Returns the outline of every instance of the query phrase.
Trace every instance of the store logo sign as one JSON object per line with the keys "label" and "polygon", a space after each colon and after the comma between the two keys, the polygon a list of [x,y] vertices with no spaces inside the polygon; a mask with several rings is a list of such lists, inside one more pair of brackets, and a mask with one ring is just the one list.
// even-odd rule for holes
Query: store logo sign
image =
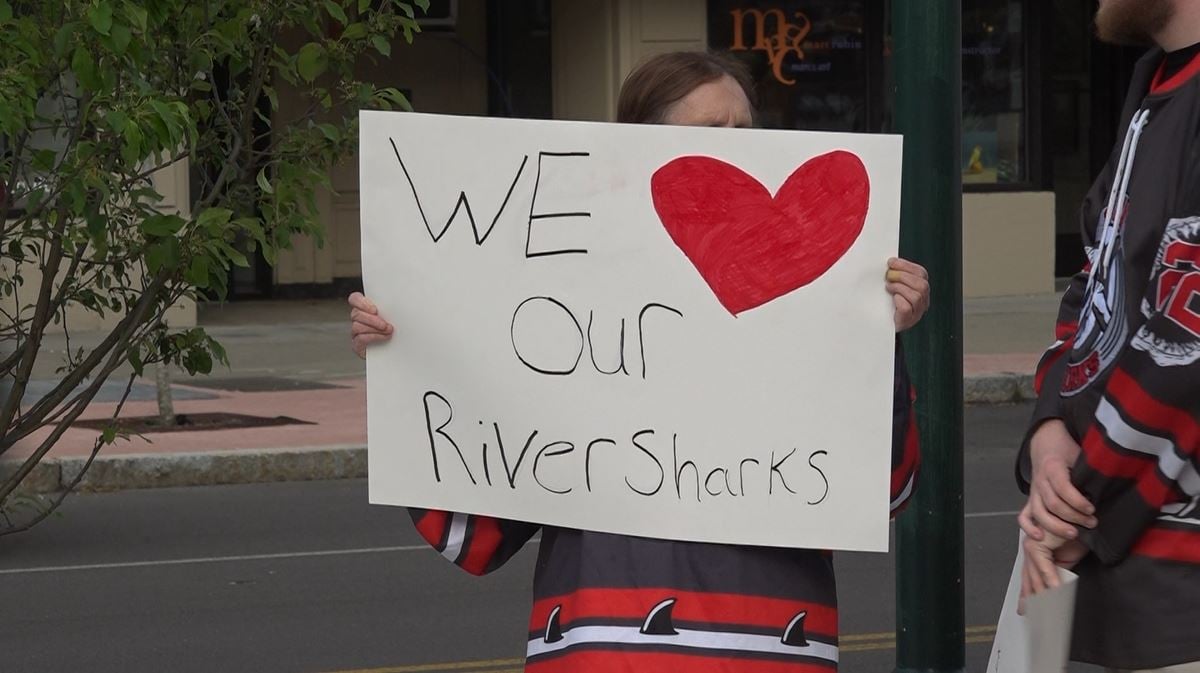
{"label": "store logo sign", "polygon": [[[793,24],[784,11],[780,9],[763,10],[757,9],[736,9],[731,11],[733,22],[733,32],[732,51],[762,51],[766,53],[776,79],[786,85],[793,85],[797,81],[786,76],[783,69],[785,60],[790,54],[801,60],[805,59],[804,43],[812,29],[812,23],[804,12],[795,12],[793,18],[797,21]],[[745,40],[747,19],[752,19],[754,39],[753,45],[748,47]],[[768,33],[768,19],[773,19],[773,34]]]}

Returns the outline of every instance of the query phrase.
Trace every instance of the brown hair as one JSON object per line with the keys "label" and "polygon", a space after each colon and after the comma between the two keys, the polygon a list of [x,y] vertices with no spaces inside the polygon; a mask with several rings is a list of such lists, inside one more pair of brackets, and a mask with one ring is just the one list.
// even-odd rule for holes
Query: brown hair
{"label": "brown hair", "polygon": [[755,101],[754,83],[749,71],[742,63],[728,54],[700,51],[680,51],[658,55],[644,62],[627,76],[620,90],[617,108],[617,121],[624,123],[662,123],[671,106],[700,86],[728,76],[734,79],[745,92],[753,109]]}

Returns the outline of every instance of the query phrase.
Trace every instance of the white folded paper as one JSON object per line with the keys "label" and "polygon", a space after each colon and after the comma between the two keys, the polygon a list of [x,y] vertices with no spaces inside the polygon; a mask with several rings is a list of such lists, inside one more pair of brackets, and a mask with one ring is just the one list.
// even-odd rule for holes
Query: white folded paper
{"label": "white folded paper", "polygon": [[1024,560],[1023,534],[1019,541],[1016,559],[999,620],[987,673],[1058,673],[1065,671],[1069,655],[1077,582],[1078,577],[1070,571],[1059,569],[1061,583],[1059,587],[1027,598],[1024,617],[1017,614],[1021,583],[1021,573]]}

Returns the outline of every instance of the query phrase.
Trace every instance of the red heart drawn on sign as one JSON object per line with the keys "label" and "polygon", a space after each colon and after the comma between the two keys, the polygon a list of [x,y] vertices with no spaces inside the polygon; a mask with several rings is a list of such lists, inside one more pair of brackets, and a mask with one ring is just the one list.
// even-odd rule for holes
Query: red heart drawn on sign
{"label": "red heart drawn on sign", "polygon": [[707,156],[687,156],[672,160],[654,173],[651,183],[653,202],[665,229],[707,283],[723,306],[734,316],[764,304],[815,281],[836,264],[852,246],[863,229],[869,205],[870,180],[861,158],[847,151],[836,151],[810,159],[794,171],[773,197],[759,181],[734,165]]}

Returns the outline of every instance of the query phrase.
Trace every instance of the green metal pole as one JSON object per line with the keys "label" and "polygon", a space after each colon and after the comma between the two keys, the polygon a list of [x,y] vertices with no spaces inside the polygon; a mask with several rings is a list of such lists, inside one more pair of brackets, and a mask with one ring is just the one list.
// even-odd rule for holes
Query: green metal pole
{"label": "green metal pole", "polygon": [[921,324],[903,337],[916,394],[922,456],[920,483],[912,502],[897,523],[897,673],[959,672],[965,670],[964,577],[961,213],[961,6],[959,0],[892,0],[896,128],[905,137],[901,224],[901,254],[927,267],[932,285],[931,307]]}

